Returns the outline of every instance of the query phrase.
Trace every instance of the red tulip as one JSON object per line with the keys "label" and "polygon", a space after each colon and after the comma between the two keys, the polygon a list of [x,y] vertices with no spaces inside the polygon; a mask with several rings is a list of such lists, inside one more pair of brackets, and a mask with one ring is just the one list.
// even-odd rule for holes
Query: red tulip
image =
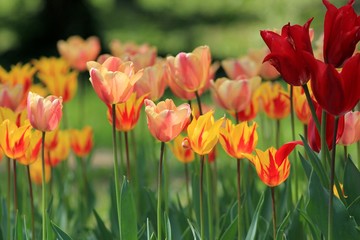
{"label": "red tulip", "polygon": [[310,78],[310,72],[303,57],[303,51],[313,54],[312,49],[309,32],[309,27],[312,19],[310,19],[303,25],[305,26],[295,25],[291,26],[290,24],[283,26],[282,31],[280,35],[272,31],[261,31],[261,36],[271,51],[272,52],[265,57],[264,62],[269,61],[281,74],[284,80],[291,85],[298,86],[305,84]]}
{"label": "red tulip", "polygon": [[323,4],[326,6],[327,10],[325,17],[324,24],[324,38],[323,51],[324,59],[326,63],[334,65],[336,67],[342,66],[346,59],[352,56],[356,47],[356,45],[360,39],[360,18],[355,12],[352,6],[355,0],[349,0],[347,4],[338,9],[327,0],[323,0]]}
{"label": "red tulip", "polygon": [[317,60],[307,53],[306,58],[311,69],[312,75],[311,87],[316,100],[322,108],[332,115],[337,116],[343,115],[353,109],[359,100],[360,98],[360,54],[357,54],[346,61],[340,73],[332,64],[325,64],[324,62]]}

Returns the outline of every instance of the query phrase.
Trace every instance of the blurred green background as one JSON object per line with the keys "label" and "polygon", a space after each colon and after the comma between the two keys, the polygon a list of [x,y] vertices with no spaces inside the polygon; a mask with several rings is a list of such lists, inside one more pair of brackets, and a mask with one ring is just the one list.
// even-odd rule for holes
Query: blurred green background
{"label": "blurred green background", "polygon": [[[99,36],[102,42],[103,52],[108,52],[108,45],[111,39],[116,39],[140,43],[147,42],[158,47],[159,55],[176,54],[181,51],[190,51],[197,46],[205,44],[210,45],[214,59],[222,59],[228,57],[235,57],[245,53],[251,48],[257,48],[264,45],[259,35],[259,29],[279,29],[288,22],[302,24],[311,17],[315,17],[312,25],[318,36],[322,30],[323,17],[325,10],[321,0],[192,0],[0,0],[0,64],[6,67],[19,62],[24,62],[40,56],[58,55],[56,48],[56,42],[60,39],[65,39],[72,35],[77,34],[86,37],[93,35]],[[346,4],[347,0],[332,0],[331,2],[338,6]],[[355,7],[359,10],[359,2]]]}

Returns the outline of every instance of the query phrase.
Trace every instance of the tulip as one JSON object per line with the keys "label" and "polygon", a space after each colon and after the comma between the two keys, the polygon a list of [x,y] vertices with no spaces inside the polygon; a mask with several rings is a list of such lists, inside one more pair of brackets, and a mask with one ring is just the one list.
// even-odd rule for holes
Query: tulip
{"label": "tulip", "polygon": [[4,153],[7,157],[15,160],[23,156],[28,148],[30,144],[31,134],[31,126],[28,121],[24,126],[19,127],[13,122],[6,118],[0,125],[0,145]]}
{"label": "tulip", "polygon": [[341,145],[348,146],[359,141],[360,139],[360,114],[359,110],[354,112],[349,112],[344,115],[344,131],[338,142]]}
{"label": "tulip", "polygon": [[225,78],[218,78],[215,83],[212,80],[212,94],[213,98],[217,104],[228,111],[237,113],[245,109],[249,105],[251,98],[251,90],[249,80],[232,80]]}
{"label": "tulip", "polygon": [[187,128],[188,137],[185,138],[183,142],[183,146],[187,148],[191,148],[195,152],[200,155],[205,155],[210,153],[215,146],[218,141],[220,128],[225,118],[220,119],[215,122],[213,117],[214,111],[210,111],[202,115],[197,118],[193,118],[193,119]]}
{"label": "tulip", "polygon": [[98,38],[94,36],[90,37],[85,40],[79,36],[71,36],[66,41],[62,40],[57,42],[57,48],[61,56],[69,63],[71,67],[80,71],[83,71],[87,69],[86,63],[89,61],[95,60],[99,53],[101,49],[100,42]]}
{"label": "tulip", "polygon": [[[116,104],[115,108],[116,112],[116,127],[117,131],[120,131],[127,132],[133,129],[136,125],[139,119],[140,115],[141,106],[143,105],[144,101],[144,100],[147,95],[144,95],[138,98],[136,93],[132,93],[132,94],[128,100],[122,103],[120,103]],[[111,106],[108,107],[107,116],[108,120],[111,125],[113,124],[112,118],[111,114],[112,108]]]}
{"label": "tulip", "polygon": [[[310,146],[314,151],[319,152],[321,149],[321,140],[314,121],[312,116],[309,122],[307,135],[308,133],[308,141]],[[332,148],[332,144],[334,133],[334,127],[335,117],[329,114],[326,114],[326,131],[325,129],[326,135],[326,142],[329,149],[330,151]],[[336,138],[336,142],[338,142],[344,130],[344,118],[343,116],[339,118],[339,123]],[[321,125],[322,119],[322,109],[319,105],[316,108],[316,113]]]}
{"label": "tulip", "polygon": [[57,166],[60,162],[66,160],[68,157],[70,153],[70,147],[71,149],[70,140],[70,136],[68,131],[59,131],[58,134],[58,143],[54,149],[50,150],[46,148],[45,149],[45,164],[53,167]]}
{"label": "tulip", "polygon": [[345,61],[353,55],[356,46],[360,39],[360,17],[356,13],[353,8],[354,0],[349,0],[347,4],[338,9],[327,0],[323,0],[323,3],[327,9],[325,16],[324,23],[324,36],[323,51],[324,59],[325,63],[331,64],[335,67],[341,67]]}
{"label": "tulip", "polygon": [[188,123],[191,112],[189,104],[181,104],[180,106],[176,107],[174,103],[171,99],[167,99],[158,103],[156,106],[154,102],[145,98],[145,110],[147,117],[147,124],[150,131],[153,136],[157,139],[163,142],[167,142],[177,137]]}
{"label": "tulip", "polygon": [[190,92],[196,92],[203,88],[207,85],[209,80],[210,80],[208,76],[210,71],[211,61],[211,55],[210,50],[208,46],[201,46],[194,49],[192,53],[187,53],[181,52],[175,57],[171,56],[167,57],[167,60],[170,71],[174,78],[175,83],[184,90]]}
{"label": "tulip", "polygon": [[23,65],[19,63],[13,66],[11,66],[11,70],[8,72],[0,66],[0,76],[1,82],[7,84],[11,86],[14,86],[19,84],[23,86],[23,94],[27,94],[28,91],[32,83],[34,74],[35,74],[36,70],[35,68],[28,63]]}
{"label": "tulip", "polygon": [[92,149],[94,144],[93,135],[93,129],[89,126],[85,126],[84,128],[80,130],[74,129],[70,131],[71,136],[70,140],[71,146],[71,148],[76,155],[80,157],[84,157],[88,155]]}
{"label": "tulip", "polygon": [[226,59],[221,62],[221,65],[225,72],[227,76],[231,79],[237,79],[235,80],[251,78],[257,75],[259,70],[259,67],[255,61],[248,56],[245,56],[238,59]]}
{"label": "tulip", "polygon": [[45,143],[45,148],[50,151],[55,149],[59,142],[59,137],[58,139],[60,129],[58,128],[46,134]]}
{"label": "tulip", "polygon": [[62,99],[54,96],[49,96],[45,98],[31,92],[29,92],[27,101],[27,105],[28,117],[32,126],[37,129],[43,132],[52,131],[57,128],[61,119],[62,115]]}
{"label": "tulip", "polygon": [[4,107],[0,107],[0,122],[1,124],[4,120],[8,119],[12,122],[16,124],[16,126],[20,127],[25,125],[28,124],[27,112],[28,111],[24,110],[19,113],[17,113],[8,108]]}
{"label": "tulip", "polygon": [[9,108],[13,111],[15,112],[19,112],[23,110],[26,106],[26,95],[23,94],[23,90],[24,86],[22,84],[18,84],[13,86],[10,86],[6,84],[1,84],[0,82],[0,106]]}
{"label": "tulip", "polygon": [[250,154],[254,149],[256,145],[258,140],[258,136],[256,131],[257,123],[253,123],[250,127],[247,122],[243,122],[235,125],[231,122],[228,118],[226,121],[226,126],[220,129],[220,134],[219,141],[225,151],[228,155],[238,159],[245,158],[244,154]]}
{"label": "tulip", "polygon": [[[40,185],[42,184],[42,175],[43,177],[42,170],[42,166],[41,159],[39,159],[37,160],[31,164],[30,165],[30,176],[33,183]],[[44,168],[45,176],[45,181],[47,184],[50,180],[51,178],[51,168],[49,165],[45,165],[45,170]]]}
{"label": "tulip", "polygon": [[291,26],[290,23],[283,26],[282,31],[280,35],[272,31],[261,31],[261,36],[269,48],[271,53],[265,57],[264,62],[269,61],[280,73],[285,81],[289,84],[295,86],[299,86],[307,83],[310,79],[310,71],[304,58],[303,57],[303,52],[308,52],[309,54],[313,54],[312,49],[309,32],[309,29],[312,19],[310,19],[303,25],[305,26],[295,25]]}
{"label": "tulip", "polygon": [[136,82],[140,79],[143,73],[142,69],[136,73],[132,62],[124,62],[119,58],[113,57],[109,57],[101,64],[97,62],[91,61],[87,63],[90,74],[90,80],[93,87],[95,91],[99,97],[105,104],[109,105],[124,102],[128,99],[133,91],[134,86]]}
{"label": "tulip", "polygon": [[176,159],[183,163],[189,163],[193,161],[194,159],[194,153],[191,149],[187,148],[183,148],[182,143],[185,137],[180,134],[174,139],[173,144],[170,144],[170,148]]}
{"label": "tulip", "polygon": [[237,113],[236,114],[235,118],[236,118],[240,121],[248,121],[252,120],[256,117],[259,110],[258,96],[256,96],[254,95],[251,100],[248,106],[243,110]]}
{"label": "tulip", "polygon": [[308,125],[311,117],[311,112],[308,104],[306,98],[303,88],[299,87],[293,87],[293,104],[295,113],[298,118],[303,124]]}
{"label": "tulip", "polygon": [[289,95],[282,87],[279,83],[275,83],[267,82],[260,86],[259,92],[262,102],[263,108],[268,117],[272,118],[273,119],[282,119],[288,116],[290,112],[290,102]]}
{"label": "tulip", "polygon": [[41,132],[39,131],[32,131],[30,135],[30,142],[29,146],[26,150],[24,155],[16,160],[18,162],[23,165],[27,165],[31,164],[37,160],[38,159],[41,147]]}
{"label": "tulip", "polygon": [[248,56],[252,59],[258,64],[256,65],[260,65],[257,74],[263,78],[263,79],[272,80],[278,78],[280,74],[276,69],[269,61],[263,62],[264,57],[269,54],[269,50],[270,51],[267,47],[263,48],[254,50],[250,50]]}
{"label": "tulip", "polygon": [[327,64],[315,59],[309,55],[305,55],[312,72],[312,78],[311,85],[314,97],[320,106],[329,113],[335,116],[341,116],[353,109],[360,99],[360,54],[356,54],[345,62],[345,63],[340,73],[332,64]]}

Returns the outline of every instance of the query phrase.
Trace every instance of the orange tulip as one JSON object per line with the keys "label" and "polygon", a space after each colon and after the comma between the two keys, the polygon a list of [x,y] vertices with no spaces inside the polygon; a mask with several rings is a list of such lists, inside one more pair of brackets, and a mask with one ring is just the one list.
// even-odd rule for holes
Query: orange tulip
{"label": "orange tulip", "polygon": [[59,163],[62,161],[67,159],[70,153],[71,144],[70,143],[70,136],[68,131],[59,131],[58,134],[58,143],[54,149],[50,150],[46,148],[45,149],[45,163],[53,167],[54,167]]}
{"label": "orange tulip", "polygon": [[39,131],[32,131],[31,134],[30,138],[30,142],[29,146],[22,157],[18,158],[17,161],[18,162],[23,165],[28,165],[34,162],[38,159],[40,153],[41,147],[41,132]]}
{"label": "orange tulip", "polygon": [[83,71],[87,69],[86,63],[89,61],[95,60],[99,53],[101,49],[100,42],[98,38],[94,36],[90,37],[85,40],[79,36],[70,36],[66,41],[62,40],[58,41],[57,48],[61,56],[69,63],[71,67],[80,71]]}
{"label": "orange tulip", "polygon": [[26,106],[26,95],[24,95],[24,89],[23,91],[24,86],[22,84],[18,84],[13,86],[11,86],[7,84],[0,84],[0,106],[9,108],[13,111],[15,112],[19,112],[23,110]]}
{"label": "orange tulip", "polygon": [[30,144],[31,134],[31,126],[28,121],[24,126],[19,127],[13,122],[7,119],[1,123],[0,128],[0,145],[5,155],[9,158],[13,159],[17,159],[23,156],[28,148]]}
{"label": "orange tulip", "polygon": [[170,144],[170,148],[176,159],[183,163],[188,163],[193,161],[194,159],[194,153],[191,149],[187,148],[183,148],[182,143],[185,137],[180,134],[174,139],[173,144]]}
{"label": "orange tulip", "polygon": [[247,122],[242,122],[236,125],[231,122],[228,118],[226,121],[226,126],[220,129],[220,134],[219,141],[225,151],[228,155],[238,159],[246,157],[242,154],[250,154],[254,150],[256,145],[258,141],[258,136],[256,131],[257,123],[253,123],[250,127]]}
{"label": "orange tulip", "polygon": [[110,44],[110,50],[113,56],[118,57],[125,61],[130,61],[134,63],[135,72],[143,68],[154,65],[156,61],[157,55],[157,48],[146,43],[144,44],[138,45],[132,42],[121,43],[121,42],[117,40],[113,40]]}
{"label": "orange tulip", "polygon": [[173,139],[178,136],[187,124],[190,118],[191,110],[189,104],[181,104],[180,106],[176,107],[174,103],[171,99],[167,99],[158,103],[156,106],[154,102],[145,98],[145,110],[147,117],[147,124],[150,131],[153,136],[157,139],[163,142],[167,142]]}
{"label": "orange tulip", "polygon": [[149,94],[147,98],[153,100],[151,101],[156,101],[162,97],[164,93],[165,89],[167,85],[165,75],[165,67],[164,63],[160,62],[156,64],[145,68],[142,77],[136,83],[134,89],[138,96],[141,96],[145,94]]}
{"label": "orange tulip", "polygon": [[344,127],[344,131],[338,142],[341,145],[347,146],[357,142],[360,140],[360,114],[359,110],[354,112],[349,112],[344,115],[345,123]]}
{"label": "orange tulip", "polygon": [[220,106],[228,111],[237,113],[245,109],[249,105],[251,98],[251,90],[249,80],[232,80],[225,78],[220,78],[213,82],[212,80],[212,95],[215,102]]}
{"label": "orange tulip", "polygon": [[133,91],[135,83],[140,79],[143,73],[142,69],[136,73],[132,62],[124,62],[119,58],[113,57],[109,57],[101,64],[97,62],[91,61],[87,63],[90,74],[90,80],[93,87],[95,91],[99,97],[105,104],[109,105],[124,102],[128,99]]}
{"label": "orange tulip", "polygon": [[93,129],[89,126],[85,126],[83,129],[79,130],[74,129],[70,131],[71,135],[71,147],[73,151],[76,155],[80,157],[84,157],[88,155],[92,149],[94,144],[93,135]]}
{"label": "orange tulip", "polygon": [[205,155],[210,153],[215,146],[218,141],[220,128],[224,120],[224,117],[220,119],[215,122],[213,117],[214,111],[210,111],[203,115],[202,115],[197,118],[194,117],[190,124],[188,125],[187,130],[188,137],[185,138],[182,145],[186,148],[191,148],[195,152],[200,155]]}
{"label": "orange tulip", "polygon": [[284,118],[288,116],[290,112],[290,100],[289,95],[282,87],[279,83],[275,83],[267,82],[263,84],[262,84],[259,89],[262,102],[263,106],[263,108],[268,117],[274,119],[280,119]]}
{"label": "orange tulip", "polygon": [[210,50],[208,46],[201,46],[194,49],[192,53],[187,53],[181,52],[175,57],[171,56],[167,57],[167,60],[170,71],[174,78],[175,83],[184,90],[189,92],[193,92],[198,91],[203,88],[208,84],[211,62],[211,55]]}
{"label": "orange tulip", "polygon": [[[138,98],[137,99],[136,93],[132,93],[132,94],[129,99],[125,102],[116,104],[115,111],[116,109],[116,128],[118,131],[122,131],[126,132],[132,130],[136,125],[139,119],[140,115],[140,111],[142,106],[144,102],[144,100],[147,95],[144,95]],[[108,106],[107,116],[108,120],[111,125],[113,124],[111,113],[112,111],[112,107]]]}
{"label": "orange tulip", "polygon": [[[311,117],[311,113],[305,94],[302,87],[293,86],[293,98],[294,110],[299,120],[304,124],[308,125]],[[308,86],[310,86],[309,83]]]}
{"label": "orange tulip", "polygon": [[[42,163],[40,158],[30,165],[30,176],[33,183],[40,185],[42,184]],[[47,183],[50,181],[51,177],[51,168],[49,165],[45,164],[45,182]]]}
{"label": "orange tulip", "polygon": [[256,156],[248,156],[249,160],[254,164],[257,173],[262,182],[271,187],[274,187],[279,185],[285,181],[289,175],[290,171],[290,163],[288,157],[297,144],[303,144],[299,141],[290,142],[285,144],[277,150],[273,147],[269,148],[264,152],[256,148]]}
{"label": "orange tulip", "polygon": [[47,131],[51,131],[55,130],[58,126],[62,116],[62,99],[54,96],[49,96],[45,98],[31,92],[29,92],[28,96],[27,105],[28,117],[32,126],[37,129],[43,132]]}

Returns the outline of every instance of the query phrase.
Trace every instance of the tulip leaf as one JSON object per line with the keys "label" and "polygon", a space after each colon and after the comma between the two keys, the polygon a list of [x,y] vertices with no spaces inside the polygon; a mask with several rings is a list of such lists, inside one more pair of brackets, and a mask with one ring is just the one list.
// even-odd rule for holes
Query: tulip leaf
{"label": "tulip leaf", "polygon": [[17,211],[15,219],[15,226],[14,239],[18,240],[22,240],[24,239],[23,236],[23,227],[21,219],[21,217],[19,216],[19,212]]}
{"label": "tulip leaf", "polygon": [[308,179],[310,179],[311,174],[312,172],[312,168],[309,163],[300,152],[299,155],[303,168]]}
{"label": "tulip leaf", "polygon": [[[306,210],[313,222],[317,224],[323,235],[328,238],[327,234],[328,210],[327,205],[328,207],[329,196],[329,192],[320,184],[320,180],[316,174],[312,174],[310,178],[309,187],[309,191],[310,199]],[[350,216],[346,208],[342,202],[338,198],[334,197],[333,200],[333,219],[334,223],[333,230],[333,239],[360,239],[360,233],[356,229],[357,225],[353,217]]]}
{"label": "tulip leaf", "polygon": [[248,240],[255,239],[257,230],[257,228],[259,220],[260,212],[264,202],[264,194],[266,193],[263,193],[260,198],[254,213],[253,216],[251,223],[246,236],[246,240]]}
{"label": "tulip leaf", "polygon": [[349,210],[350,215],[354,216],[355,220],[359,226],[360,220],[360,196],[352,202],[348,207],[348,212]]}
{"label": "tulip leaf", "polygon": [[171,223],[170,222],[168,215],[167,216],[166,212],[164,212],[165,226],[165,233],[166,239],[172,239]]}
{"label": "tulip leaf", "polygon": [[124,221],[121,221],[121,238],[123,239],[136,240],[137,238],[137,231],[136,208],[134,198],[132,192],[131,186],[124,176],[120,196],[121,218]]}
{"label": "tulip leaf", "polygon": [[234,239],[238,230],[237,231],[237,227],[238,217],[236,217],[228,227],[225,231],[223,235],[221,236],[220,240],[227,240]]}
{"label": "tulip leaf", "polygon": [[346,162],[344,173],[344,183],[343,181],[344,187],[344,193],[346,197],[347,195],[347,202],[352,203],[357,198],[360,196],[360,190],[359,186],[360,180],[360,171],[357,169],[352,160],[350,156]]}
{"label": "tulip leaf", "polygon": [[98,227],[96,232],[95,233],[96,237],[97,235],[97,239],[109,239],[109,240],[113,239],[113,237],[111,233],[106,227],[103,221],[96,211],[97,210],[93,210],[96,220]]}
{"label": "tulip leaf", "polygon": [[51,220],[51,225],[53,230],[56,235],[56,239],[63,240],[72,240],[72,238],[66,233],[62,230],[52,221]]}
{"label": "tulip leaf", "polygon": [[188,218],[188,223],[190,227],[191,231],[193,235],[193,238],[194,240],[201,239],[200,237],[200,233],[199,232],[193,225],[189,219]]}
{"label": "tulip leaf", "polygon": [[299,214],[302,216],[305,221],[306,222],[307,222],[309,228],[312,235],[312,239],[318,239],[322,238],[319,236],[321,235],[319,230],[316,226],[312,221],[308,215],[307,213],[300,209],[298,209]]}

